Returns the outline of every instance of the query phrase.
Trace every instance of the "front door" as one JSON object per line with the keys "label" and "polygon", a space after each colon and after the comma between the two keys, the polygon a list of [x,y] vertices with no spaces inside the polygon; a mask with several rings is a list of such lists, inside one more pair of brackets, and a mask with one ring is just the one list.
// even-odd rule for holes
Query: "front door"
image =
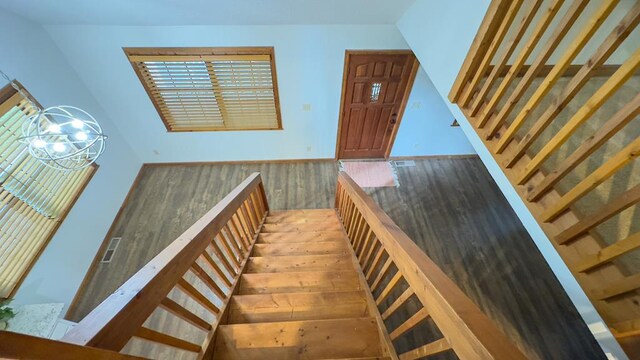
{"label": "front door", "polygon": [[338,138],[337,155],[339,159],[380,158],[388,158],[397,130],[418,66],[417,60],[411,51],[374,51],[370,52],[354,51],[347,51],[346,57],[341,116]]}

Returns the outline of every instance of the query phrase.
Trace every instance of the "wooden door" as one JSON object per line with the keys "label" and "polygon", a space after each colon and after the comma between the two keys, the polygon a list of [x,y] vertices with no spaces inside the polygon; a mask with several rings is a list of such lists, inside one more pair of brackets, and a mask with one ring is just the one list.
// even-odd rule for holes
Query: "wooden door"
{"label": "wooden door", "polygon": [[342,98],[341,120],[339,126],[337,153],[338,159],[371,158],[388,158],[418,66],[417,60],[411,51],[380,51],[374,52],[348,51],[346,55],[344,80]]}

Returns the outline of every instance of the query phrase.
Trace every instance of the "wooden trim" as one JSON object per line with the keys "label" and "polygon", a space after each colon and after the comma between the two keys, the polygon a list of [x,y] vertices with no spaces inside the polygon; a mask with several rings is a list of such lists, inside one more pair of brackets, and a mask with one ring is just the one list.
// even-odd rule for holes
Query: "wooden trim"
{"label": "wooden trim", "polygon": [[334,162],[337,160],[334,158],[311,158],[307,159],[293,159],[271,160],[243,160],[221,161],[190,162],[169,162],[147,163],[142,164],[148,167],[171,166],[191,166],[214,165],[228,165],[251,164],[276,163],[286,164],[287,163],[321,162]]}
{"label": "wooden trim", "polygon": [[455,155],[432,155],[410,156],[397,156],[389,157],[388,161],[389,160],[427,160],[448,159],[458,159],[475,158],[479,158],[479,155],[475,154],[457,154]]}
{"label": "wooden trim", "polygon": [[398,116],[389,142],[388,147],[385,151],[385,159],[388,159],[394,143],[409,97],[411,91],[413,87],[418,70],[420,65],[412,50],[345,50],[345,58],[344,62],[343,75],[339,113],[337,135],[336,140],[335,159],[339,159],[340,144],[341,132],[344,115],[344,108],[346,96],[346,90],[350,60],[350,55],[413,55],[413,60],[409,80],[398,112]]}
{"label": "wooden trim", "polygon": [[[266,47],[185,47],[181,48],[171,47],[124,47],[122,48],[127,58],[168,132],[201,132],[224,131],[256,131],[283,130],[280,105],[274,47]],[[271,70],[273,93],[273,98],[275,106],[277,127],[249,127],[225,128],[208,126],[194,127],[187,129],[176,129],[172,128],[171,123],[166,117],[162,108],[155,100],[152,89],[148,85],[147,81],[136,64],[145,59],[153,59],[157,61],[169,61],[176,58],[180,61],[184,61],[188,58],[198,57],[206,60],[210,60],[232,56],[241,59],[251,55],[265,55],[265,60],[268,55],[271,66]]]}
{"label": "wooden trim", "polygon": [[76,311],[80,298],[84,293],[89,282],[97,270],[97,267],[100,262],[102,254],[106,251],[109,241],[112,237],[117,222],[125,208],[127,207],[132,197],[133,192],[137,187],[142,178],[144,167],[145,169],[146,164],[142,164],[122,204],[116,214],[109,229],[106,234],[91,263],[64,316],[64,319],[74,321],[72,317],[74,311]]}

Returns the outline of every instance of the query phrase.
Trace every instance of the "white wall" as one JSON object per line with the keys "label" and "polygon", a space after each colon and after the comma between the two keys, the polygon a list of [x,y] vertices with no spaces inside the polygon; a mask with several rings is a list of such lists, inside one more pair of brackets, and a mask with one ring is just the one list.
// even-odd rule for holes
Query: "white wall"
{"label": "white wall", "polygon": [[610,352],[621,359],[627,358],[606,327],[602,326],[602,320],[569,270],[500,168],[459,108],[446,99],[489,4],[490,0],[457,0],[454,7],[450,2],[417,0],[407,11],[396,25],[430,77],[440,95],[461,125],[462,129],[527,230],[585,321],[589,325],[600,344],[606,352]]}
{"label": "white wall", "polygon": [[[180,26],[158,27],[112,26],[48,26],[47,30],[62,50],[94,96],[103,105],[139,156],[145,162],[163,162],[329,158],[334,157],[345,49],[407,49],[407,44],[394,25],[319,26]],[[186,47],[191,46],[274,46],[282,117],[284,131],[255,131],[188,133],[167,133],[158,115],[122,51],[122,47],[132,46]],[[451,114],[445,115],[443,103],[436,104],[438,98],[433,87],[423,73],[416,84],[416,93],[411,100],[425,105],[419,109],[409,109],[399,130],[394,155],[421,155],[449,153],[468,153],[473,151],[459,129],[450,130],[445,126],[429,127],[450,122]],[[441,130],[452,136],[448,143],[438,140],[445,137]],[[303,104],[311,104],[311,111],[303,111]],[[417,135],[416,129],[425,134],[423,138]]]}
{"label": "white wall", "polygon": [[460,127],[451,127],[454,117],[438,93],[424,69],[420,67],[401,122],[391,156],[449,155],[470,154],[475,154],[475,150],[467,139]]}
{"label": "white wall", "polygon": [[0,11],[0,48],[2,52],[0,59],[0,69],[23,84],[28,91],[45,107],[60,104],[77,106],[91,113],[101,124],[109,137],[105,154],[99,159],[99,169],[20,288],[16,296],[16,303],[63,302],[68,305],[71,301],[131,184],[141,163],[101,107],[90,94],[54,43],[42,27],[6,11]]}

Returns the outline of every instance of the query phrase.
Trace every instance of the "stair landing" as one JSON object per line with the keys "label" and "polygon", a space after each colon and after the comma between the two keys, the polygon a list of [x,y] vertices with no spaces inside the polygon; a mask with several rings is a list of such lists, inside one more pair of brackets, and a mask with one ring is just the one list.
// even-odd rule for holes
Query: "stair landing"
{"label": "stair landing", "polygon": [[271,212],[267,218],[241,277],[239,286],[230,303],[227,324],[219,326],[214,351],[214,359],[391,359],[385,355],[375,315],[377,310],[355,264],[351,249],[335,211],[331,209],[316,210],[296,210]]}

